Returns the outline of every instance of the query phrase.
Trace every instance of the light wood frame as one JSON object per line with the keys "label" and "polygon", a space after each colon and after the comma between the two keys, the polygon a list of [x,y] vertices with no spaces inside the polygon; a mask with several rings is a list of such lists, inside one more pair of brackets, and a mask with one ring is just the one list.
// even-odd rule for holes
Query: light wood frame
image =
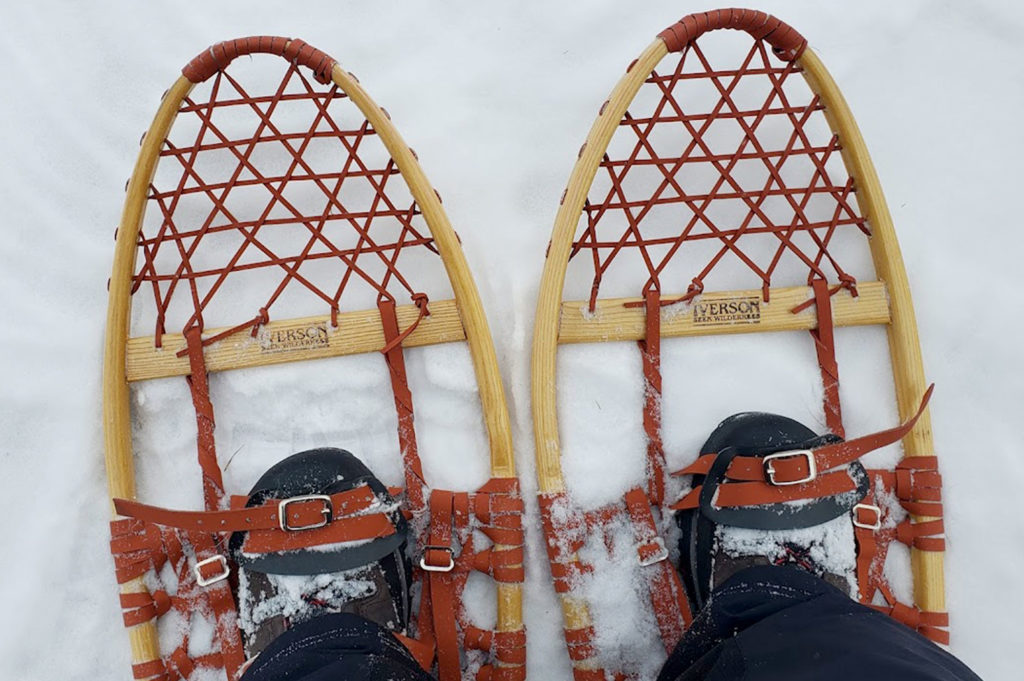
{"label": "light wood frame", "polygon": [[[181,341],[172,334],[165,335],[163,350],[153,351],[153,337],[129,339],[131,289],[137,251],[136,244],[147,203],[147,192],[159,159],[159,152],[176,117],[180,104],[195,85],[182,75],[167,92],[144,139],[128,188],[116,241],[113,271],[110,280],[103,381],[103,415],[106,466],[110,498],[136,498],[129,384],[131,380],[187,374],[187,359],[174,357]],[[507,404],[486,317],[458,239],[435,192],[414,155],[384,111],[369,96],[354,76],[335,63],[331,73],[332,80],[352,101],[369,122],[393,158],[422,213],[452,285],[455,300],[430,302],[431,312],[403,342],[403,347],[465,340],[469,346],[489,441],[491,475],[496,478],[516,478]],[[273,354],[247,353],[237,337],[229,337],[206,348],[210,371],[378,350],[385,344],[377,309],[346,314],[344,328],[356,328],[356,333],[343,332],[332,353],[296,352]],[[522,584],[497,583],[497,631],[516,631],[522,628]],[[149,621],[129,629],[133,665],[160,658],[155,622]],[[416,316],[416,306],[402,306],[397,310],[404,329]],[[123,585],[122,593],[145,591],[141,578]],[[310,323],[310,319],[274,321],[276,327]]]}
{"label": "light wood frame", "polygon": [[[592,127],[574,167],[556,217],[541,280],[535,322],[532,354],[532,409],[539,490],[542,495],[567,491],[562,471],[557,409],[556,372],[558,344],[612,340],[637,340],[643,336],[644,308],[622,309],[622,300],[599,300],[597,314],[580,314],[587,302],[562,302],[567,266],[579,218],[601,160],[620,121],[643,82],[669,51],[662,39],[655,39],[643,52],[616,85]],[[907,419],[915,413],[926,387],[915,318],[907,277],[892,222],[881,187],[859,129],[839,89],[817,56],[807,47],[797,61],[811,90],[821,98],[830,128],[841,137],[843,159],[856,184],[858,202],[871,227],[870,248],[879,282],[860,283],[873,309],[862,312],[841,294],[835,297],[833,315],[835,325],[886,324],[900,418]],[[911,549],[915,603],[923,610],[944,612],[943,552],[927,552]],[[777,315],[758,324],[699,329],[662,311],[662,330],[666,336],[773,331],[814,327],[815,320],[813,308],[803,315]],[[903,443],[905,456],[934,455],[929,413],[926,409]],[[570,592],[561,596],[566,629],[579,629],[592,625],[587,603]],[[772,289],[771,298],[796,295],[796,301],[810,297],[809,289]],[[595,669],[597,661],[591,658],[573,664],[582,669]],[[722,292],[722,296],[756,294],[760,292]]]}

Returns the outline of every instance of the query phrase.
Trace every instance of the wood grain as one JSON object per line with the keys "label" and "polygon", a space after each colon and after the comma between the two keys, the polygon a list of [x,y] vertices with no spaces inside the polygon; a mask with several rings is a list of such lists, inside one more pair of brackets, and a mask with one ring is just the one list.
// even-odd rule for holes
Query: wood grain
{"label": "wood grain", "polygon": [[[607,102],[601,108],[574,167],[556,217],[540,284],[534,330],[531,363],[531,398],[538,486],[541,493],[564,492],[565,486],[561,468],[555,378],[561,302],[569,254],[580,213],[601,159],[622,117],[637,91],[656,64],[668,53],[663,40],[657,39],[648,46],[615,87]],[[565,626],[569,630],[582,629],[591,626],[592,620],[586,602],[567,593],[560,595]],[[573,661],[574,668],[593,669],[599,666],[595,658]]]}
{"label": "wood grain", "polygon": [[[204,358],[207,369],[212,372],[380,351],[386,343],[378,309],[339,313],[337,327],[332,327],[330,316],[312,317],[268,322],[260,327],[255,338],[246,329],[204,347]],[[126,368],[128,382],[175,376],[187,376],[190,372],[188,356],[177,356],[186,344],[182,334],[164,334],[161,339],[161,347],[156,347],[153,336],[132,338],[127,341]],[[424,317],[402,343],[403,347],[414,347],[466,340],[455,300],[429,302],[430,315]],[[420,311],[414,304],[396,307],[400,329],[405,329],[415,323]],[[222,329],[211,329],[203,336],[211,337],[219,334]]]}
{"label": "wood grain", "polygon": [[[813,297],[811,287],[771,288],[768,303],[761,301],[761,290],[707,292],[691,305],[683,303],[662,307],[661,334],[664,338],[779,331],[808,330],[818,327],[816,308],[812,305],[796,313],[792,310]],[[562,302],[558,344],[612,341],[636,341],[645,337],[645,313],[641,298],[599,299],[592,314],[586,301]],[[847,291],[841,290],[832,297],[833,323],[837,326],[853,326],[890,323],[888,298],[882,282],[860,282],[858,286],[858,296],[854,297]],[[715,317],[714,305],[746,304],[748,311],[744,314],[741,308],[736,315],[720,314]]]}
{"label": "wood grain", "polygon": [[[114,263],[109,286],[108,309],[104,350],[103,397],[103,421],[105,445],[105,463],[110,497],[135,499],[136,495],[131,429],[130,397],[126,372],[126,341],[129,333],[131,281],[135,265],[136,244],[146,206],[147,191],[155,171],[160,149],[177,114],[180,103],[194,85],[181,76],[166,94],[146,135],[128,185],[115,245]],[[151,620],[129,629],[133,665],[159,659],[160,655],[155,622]],[[149,592],[139,577],[121,586],[121,593]]]}
{"label": "wood grain", "polygon": [[[910,287],[894,227],[879,179],[858,126],[840,90],[817,55],[807,48],[798,61],[809,87],[820,96],[829,125],[841,140],[843,157],[850,175],[854,178],[858,202],[873,232],[869,241],[877,276],[888,284],[893,320],[887,329],[900,420],[906,420],[914,414],[927,387]],[[922,610],[945,612],[944,552],[927,552],[911,549],[914,578],[915,602]],[[926,409],[911,431],[902,441],[905,456],[931,456],[936,454],[932,436],[930,412]]]}

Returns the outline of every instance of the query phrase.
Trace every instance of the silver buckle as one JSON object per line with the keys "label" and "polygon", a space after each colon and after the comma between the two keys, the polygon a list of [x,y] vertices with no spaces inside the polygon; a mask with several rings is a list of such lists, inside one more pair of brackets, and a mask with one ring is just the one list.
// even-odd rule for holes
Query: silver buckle
{"label": "silver buckle", "polygon": [[[443,546],[427,545],[424,549],[420,562],[420,566],[424,571],[431,572],[450,572],[454,567],[454,552],[452,548],[448,546]],[[448,565],[444,566],[435,566],[431,565],[426,562],[426,553],[431,550],[447,551],[449,559]]]}
{"label": "silver buckle", "polygon": [[652,543],[658,547],[658,551],[652,556],[646,559],[641,556],[638,556],[638,562],[640,566],[644,567],[656,564],[667,559],[669,555],[668,550],[661,536],[656,536]]}
{"label": "silver buckle", "polygon": [[[855,526],[863,529],[867,529],[875,531],[879,530],[881,527],[882,512],[880,507],[870,504],[858,503],[853,508],[852,522]],[[858,511],[861,509],[869,510],[875,513],[875,518],[873,523],[861,523],[858,517]]]}
{"label": "silver buckle", "polygon": [[[197,562],[193,569],[195,573],[197,584],[201,587],[205,587],[225,579],[230,575],[230,569],[226,557],[220,554],[217,554],[206,559]],[[209,578],[204,577],[202,571],[203,567],[213,564],[217,562],[220,566],[221,572]]]}
{"label": "silver buckle", "polygon": [[[801,449],[774,453],[763,457],[763,464],[766,475],[771,484],[777,486],[786,486],[806,483],[814,480],[817,476],[817,465],[812,451],[808,449]],[[807,460],[808,472],[807,476],[801,479],[793,481],[777,481],[775,478],[775,472],[772,462],[777,459],[795,457],[802,456]]]}
{"label": "silver buckle", "polygon": [[[333,505],[330,497],[326,495],[306,495],[293,497],[280,501],[278,505],[278,516],[280,529],[283,531],[296,531],[314,529],[326,526],[333,519]],[[287,509],[289,504],[304,502],[308,501],[320,501],[323,505],[321,512],[324,518],[321,522],[312,524],[299,526],[289,525],[287,517]]]}

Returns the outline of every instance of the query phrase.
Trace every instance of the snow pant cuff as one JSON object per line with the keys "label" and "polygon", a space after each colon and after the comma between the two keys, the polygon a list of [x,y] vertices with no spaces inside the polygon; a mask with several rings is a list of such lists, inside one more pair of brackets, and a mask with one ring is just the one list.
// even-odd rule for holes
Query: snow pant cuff
{"label": "snow pant cuff", "polygon": [[881,613],[852,600],[846,594],[812,574],[794,566],[754,566],[738,572],[717,588],[666,662],[657,681],[791,681],[795,679],[827,678],[833,681],[862,681],[868,678],[887,678],[920,681],[980,681],[977,676],[950,654],[911,629]]}
{"label": "snow pant cuff", "polygon": [[416,662],[409,652],[390,631],[373,622],[350,613],[333,613],[314,618],[296,625],[272,641],[257,657],[243,675],[241,681],[428,681],[432,679]]}

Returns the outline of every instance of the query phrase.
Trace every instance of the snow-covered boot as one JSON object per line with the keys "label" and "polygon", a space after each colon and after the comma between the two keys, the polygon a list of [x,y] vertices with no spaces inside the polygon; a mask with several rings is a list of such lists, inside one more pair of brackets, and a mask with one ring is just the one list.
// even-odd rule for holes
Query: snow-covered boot
{"label": "snow-covered boot", "polygon": [[356,456],[342,449],[322,448],[297,453],[272,466],[251,489],[245,507],[258,507],[277,501],[280,531],[235,532],[229,541],[232,558],[238,565],[238,610],[247,658],[251,658],[289,627],[323,614],[342,612],[357,614],[395,632],[403,633],[409,621],[411,564],[406,552],[408,526],[398,506],[386,488]]}
{"label": "snow-covered boot", "polygon": [[[692,474],[691,502],[676,504],[675,520],[680,530],[680,572],[695,612],[705,605],[713,589],[741,569],[757,565],[796,564],[854,596],[856,567],[855,542],[847,513],[867,494],[869,481],[863,466],[855,460],[837,474],[850,476],[847,493],[791,500],[794,485],[814,484],[817,475],[812,450],[843,441],[833,434],[818,435],[793,419],[773,414],[750,412],[730,416],[713,431],[701,449],[703,465],[695,464],[682,472]],[[734,505],[725,500],[725,482],[733,494],[750,489],[754,499],[765,503]],[[742,482],[753,478],[730,466],[734,463],[750,466],[752,460],[763,472],[764,483]],[[802,478],[776,479],[776,466],[788,465],[806,471]]]}

